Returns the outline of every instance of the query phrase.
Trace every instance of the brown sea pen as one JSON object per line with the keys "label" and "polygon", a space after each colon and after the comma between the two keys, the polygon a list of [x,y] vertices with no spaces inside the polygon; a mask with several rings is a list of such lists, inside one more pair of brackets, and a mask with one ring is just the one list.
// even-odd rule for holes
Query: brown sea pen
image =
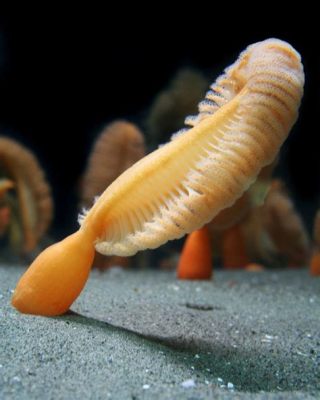
{"label": "brown sea pen", "polygon": [[[116,121],[106,126],[95,142],[89,157],[88,164],[83,178],[80,196],[80,203],[82,208],[88,208],[92,206],[96,198],[122,173],[140,159],[145,156],[146,152],[144,137],[141,131],[132,123],[125,121]],[[107,257],[97,253],[94,262],[94,266],[103,269],[116,265],[125,267],[129,265],[129,261],[126,257],[112,256]]]}
{"label": "brown sea pen", "polygon": [[14,187],[14,185],[12,181],[1,177],[0,182],[0,237],[4,236],[10,223],[11,211],[7,203],[6,205],[5,196],[8,191]]}
{"label": "brown sea pen", "polygon": [[278,254],[289,267],[299,267],[308,265],[310,254],[310,241],[305,227],[303,221],[293,203],[282,182],[278,180],[274,180],[272,184],[264,205],[262,214],[263,220],[263,224],[268,234],[271,239]]}
{"label": "brown sea pen", "polygon": [[87,168],[84,174],[80,196],[81,206],[86,208],[92,206],[95,198],[102,194],[103,191],[121,174],[139,160],[146,155],[146,151],[143,134],[134,124],[126,121],[116,121],[106,126],[95,142],[89,157]]}
{"label": "brown sea pen", "polygon": [[313,252],[310,263],[310,274],[314,276],[320,276],[320,212],[319,209],[315,216],[314,222],[313,235],[313,239],[314,245]]}
{"label": "brown sea pen", "polygon": [[168,87],[161,91],[155,98],[152,104],[146,120],[146,130],[154,144],[163,143],[169,139],[173,132],[177,131],[183,126],[186,115],[193,114],[197,112],[198,103],[202,100],[205,95],[209,83],[202,73],[196,69],[188,68],[183,68],[176,73]]}
{"label": "brown sea pen", "polygon": [[4,137],[0,137],[0,168],[4,176],[11,180],[14,184],[17,196],[20,221],[23,233],[22,253],[31,252],[47,230],[51,222],[53,213],[53,203],[50,188],[45,178],[44,173],[35,156],[32,152],[14,140]]}

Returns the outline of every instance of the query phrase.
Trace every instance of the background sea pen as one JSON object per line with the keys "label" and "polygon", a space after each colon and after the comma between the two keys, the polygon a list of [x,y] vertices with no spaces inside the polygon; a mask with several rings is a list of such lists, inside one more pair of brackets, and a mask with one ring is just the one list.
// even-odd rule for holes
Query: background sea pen
{"label": "background sea pen", "polygon": [[310,263],[310,274],[314,276],[320,276],[320,211],[318,210],[315,216],[314,222],[313,237],[313,243],[314,247],[313,252]]}
{"label": "background sea pen", "polygon": [[147,136],[152,146],[167,142],[170,138],[173,132],[180,129],[184,122],[185,116],[191,114],[196,113],[198,108],[198,104],[203,98],[206,92],[209,83],[199,70],[188,68],[183,68],[178,71],[172,79],[169,85],[156,96],[151,106],[145,122]]}
{"label": "background sea pen", "polygon": [[140,159],[146,154],[143,134],[135,125],[126,121],[115,121],[106,127],[98,137],[95,142],[89,158],[87,167],[82,181],[80,199],[81,207],[92,207],[95,198],[101,194],[118,176]]}
{"label": "background sea pen", "polygon": [[18,220],[16,230],[20,230],[11,235],[15,238],[11,244],[19,252],[26,253],[33,250],[41,238],[46,232],[51,222],[53,214],[53,202],[50,188],[45,178],[44,173],[35,156],[32,152],[14,140],[4,137],[0,137],[0,169],[2,174],[14,182],[14,189],[16,193],[17,210],[19,215],[15,216]]}
{"label": "background sea pen", "polygon": [[[90,154],[87,167],[82,180],[80,196],[80,205],[82,209],[90,208],[93,204],[95,199],[122,173],[145,155],[146,151],[143,133],[132,123],[120,120],[113,122],[106,126],[102,132],[97,138]],[[93,266],[103,269],[113,265],[128,266],[130,260],[126,257],[106,257],[100,254],[96,254]]]}

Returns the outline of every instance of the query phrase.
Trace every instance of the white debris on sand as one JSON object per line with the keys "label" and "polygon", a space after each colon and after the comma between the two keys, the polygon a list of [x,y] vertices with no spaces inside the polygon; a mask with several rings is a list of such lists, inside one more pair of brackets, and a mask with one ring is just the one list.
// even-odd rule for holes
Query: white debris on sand
{"label": "white debris on sand", "polygon": [[146,390],[150,388],[150,385],[148,384],[144,384],[143,387],[144,390]]}
{"label": "white debris on sand", "polygon": [[267,343],[271,343],[273,340],[278,338],[278,336],[274,336],[266,334],[265,335],[263,339],[261,339],[261,342]]}
{"label": "white debris on sand", "polygon": [[271,335],[267,335],[266,333],[265,338],[267,339],[272,340],[277,337]]}
{"label": "white debris on sand", "polygon": [[169,286],[168,284],[168,288],[173,290],[176,291],[180,290],[180,287],[179,286],[174,284],[170,284]]}
{"label": "white debris on sand", "polygon": [[194,380],[195,379],[190,379],[183,381],[181,384],[182,387],[187,388],[191,388],[196,386],[196,384]]}

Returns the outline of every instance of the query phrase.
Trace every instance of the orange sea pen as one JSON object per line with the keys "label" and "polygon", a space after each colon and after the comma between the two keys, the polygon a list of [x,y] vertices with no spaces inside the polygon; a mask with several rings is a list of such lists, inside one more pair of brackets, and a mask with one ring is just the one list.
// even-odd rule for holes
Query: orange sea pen
{"label": "orange sea pen", "polygon": [[311,258],[310,269],[310,274],[314,276],[320,276],[320,253],[319,251],[315,251]]}
{"label": "orange sea pen", "polygon": [[46,182],[44,174],[35,156],[27,149],[20,144],[13,140],[5,137],[0,137],[0,167],[3,173],[6,177],[14,182],[15,190],[17,194],[20,217],[23,233],[22,253],[32,251],[40,239],[46,231],[51,221],[53,212],[53,204],[48,183]]}
{"label": "orange sea pen", "polygon": [[[266,192],[266,188],[270,179],[275,163],[271,164],[263,168],[260,172],[256,182],[230,207],[224,209],[207,225],[208,229],[208,233],[215,245],[218,239],[222,253],[222,258],[223,266],[227,268],[244,268],[249,261],[249,257],[247,253],[247,248],[244,235],[241,228],[241,225],[253,208],[262,201],[261,196],[261,192]],[[201,252],[199,247],[199,252],[193,251],[193,261],[191,264],[183,253],[188,253],[185,247],[197,248],[197,246],[193,245],[193,241],[188,238],[185,242],[179,262],[179,270],[182,271],[185,269],[189,272],[182,278],[183,274],[178,273],[178,278],[184,279],[189,279],[188,276],[197,275],[197,268],[199,268],[200,261],[204,256],[202,252],[206,250],[208,253],[206,257],[211,260],[212,247],[204,247]],[[202,279],[208,279],[204,273]],[[195,271],[191,272],[192,265]],[[199,258],[199,262],[197,262],[197,253]],[[186,262],[186,267],[183,266]],[[209,269],[212,269],[212,264]]]}
{"label": "orange sea pen", "polygon": [[235,224],[234,226],[226,230],[223,235],[222,248],[222,254],[224,267],[227,269],[234,269],[243,268],[249,263],[249,259],[246,251],[246,247],[243,235],[239,224]]}
{"label": "orange sea pen", "polygon": [[247,190],[232,206],[224,209],[209,223],[210,232],[211,230],[213,233],[219,233],[223,232],[242,221],[250,211],[252,206],[250,196],[250,192]]}
{"label": "orange sea pen", "polygon": [[166,242],[198,229],[211,220],[224,208],[232,205],[254,181],[262,167],[272,162],[279,150],[298,114],[298,109],[303,91],[304,74],[299,54],[287,43],[273,39],[251,45],[212,87],[204,102],[200,103],[198,117],[187,118],[186,123],[193,127],[183,134],[177,135],[167,144],[140,160],[114,181],[100,197],[88,213],[80,217],[81,229],[70,237],[44,251],[33,263],[19,282],[13,296],[12,303],[19,311],[47,315],[59,314],[66,311],[84,286],[93,257],[95,247],[100,253],[127,256],[147,248],[155,248]]}
{"label": "orange sea pen", "polygon": [[[219,232],[223,235],[221,242],[223,266],[228,269],[244,268],[249,263],[250,259],[248,252],[248,248],[242,226],[249,217],[252,212],[263,203],[271,182],[271,176],[278,159],[261,169],[256,181],[233,206],[220,212],[216,218],[210,223],[210,227],[214,230]],[[223,233],[221,230],[224,225]]]}
{"label": "orange sea pen", "polygon": [[[229,266],[230,262],[235,267],[243,266],[245,250],[245,245],[240,231],[237,229],[238,234],[234,241],[231,239],[234,228],[247,214],[251,208],[250,195],[247,190],[232,206],[221,211],[206,227],[202,228],[205,231],[200,230],[192,233],[188,236],[185,242],[179,260],[177,274],[178,279],[210,279],[212,275],[213,264],[212,263],[212,258],[213,247],[211,238],[221,237],[223,263]],[[236,260],[239,254],[239,261]],[[229,257],[228,251],[231,253]],[[202,238],[204,242],[201,243]]]}
{"label": "orange sea pen", "polygon": [[210,279],[212,275],[212,247],[208,229],[206,226],[189,234],[183,248],[179,261],[177,271],[177,277],[180,279]]}
{"label": "orange sea pen", "polygon": [[[228,269],[244,268],[249,264],[250,258],[248,252],[248,248],[242,227],[245,222],[253,211],[262,204],[266,196],[269,187],[271,183],[271,177],[276,161],[262,168],[256,181],[233,206],[220,212],[216,218],[209,224],[212,230],[219,232],[223,235],[221,242],[223,266]],[[224,230],[220,229],[224,226]]]}
{"label": "orange sea pen", "polygon": [[264,271],[264,266],[260,264],[256,263],[250,263],[245,266],[245,270],[249,272],[259,272]]}

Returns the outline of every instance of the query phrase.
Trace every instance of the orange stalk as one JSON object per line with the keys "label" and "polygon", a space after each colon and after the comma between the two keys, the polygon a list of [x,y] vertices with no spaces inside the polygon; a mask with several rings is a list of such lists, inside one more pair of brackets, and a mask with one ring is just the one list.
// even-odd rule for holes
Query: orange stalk
{"label": "orange stalk", "polygon": [[93,241],[87,231],[80,230],[61,241],[49,247],[38,256],[21,278],[17,285],[12,298],[12,305],[21,312],[25,313],[49,316],[59,315],[65,313],[73,302],[78,296],[83,288],[88,278],[92,262],[95,254]]}
{"label": "orange stalk", "polygon": [[320,276],[320,223],[320,210],[318,210],[315,217],[313,230],[313,234],[314,248],[310,263],[310,274],[313,276]]}
{"label": "orange stalk", "polygon": [[250,263],[249,261],[246,249],[243,235],[239,225],[235,225],[224,232],[222,247],[223,264],[226,269],[234,269],[243,268]]}
{"label": "orange stalk", "polygon": [[310,268],[310,274],[313,276],[320,276],[320,252],[318,251],[316,251],[313,255],[311,259]]}
{"label": "orange stalk", "polygon": [[264,266],[260,264],[256,263],[249,263],[249,264],[245,266],[245,270],[249,272],[261,272],[265,270]]}
{"label": "orange stalk", "polygon": [[4,234],[6,231],[10,222],[11,212],[10,208],[7,206],[0,206],[0,236]]}
{"label": "orange stalk", "polygon": [[177,277],[180,279],[195,279],[203,280],[210,279],[212,275],[212,252],[208,228],[204,227],[191,233],[188,237],[185,243],[179,260],[177,272]]}

